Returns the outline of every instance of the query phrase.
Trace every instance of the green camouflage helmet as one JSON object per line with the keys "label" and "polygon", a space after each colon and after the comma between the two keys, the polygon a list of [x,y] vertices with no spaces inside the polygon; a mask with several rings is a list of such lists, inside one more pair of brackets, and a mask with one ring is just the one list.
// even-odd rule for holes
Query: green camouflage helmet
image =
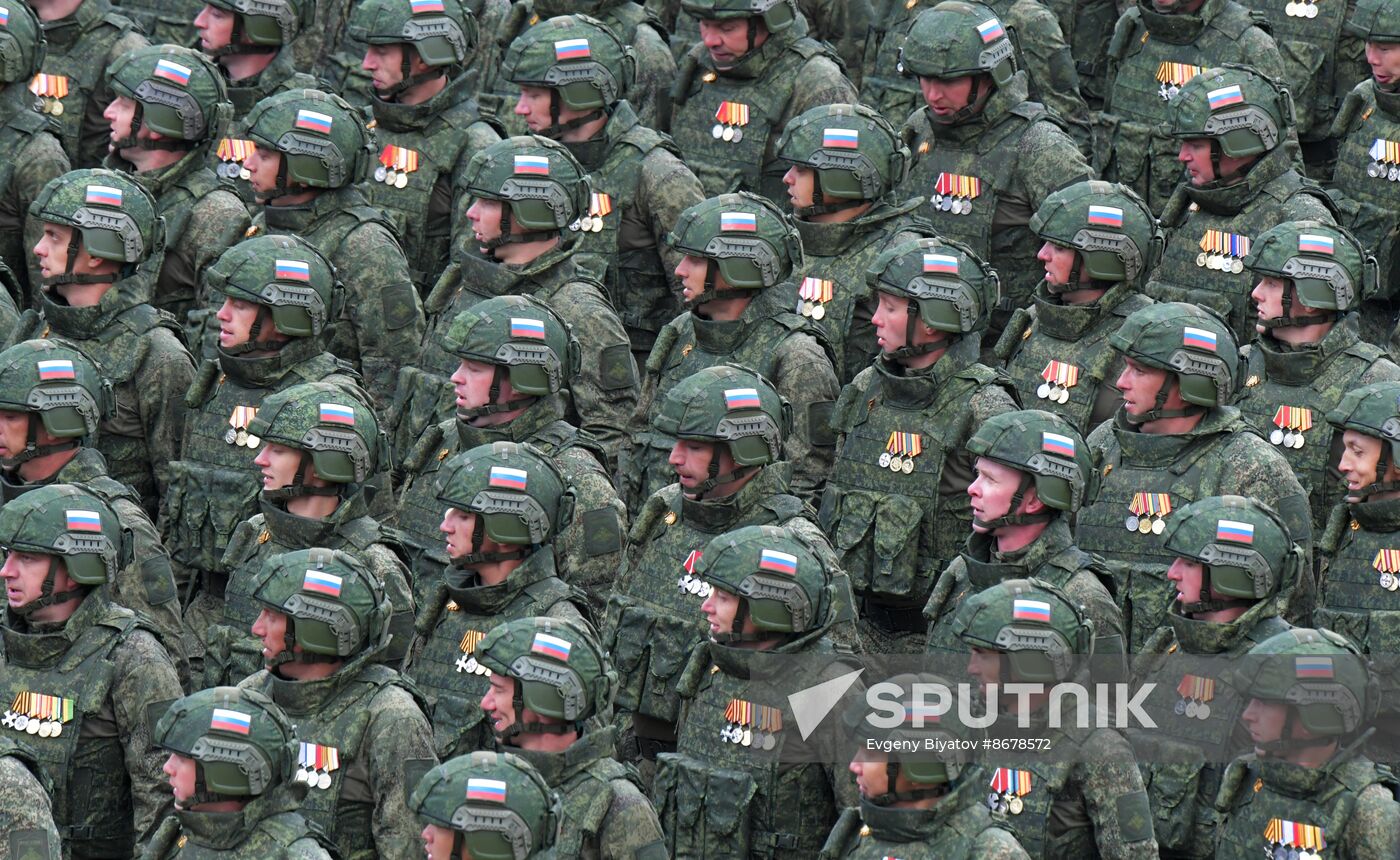
{"label": "green camouflage helmet", "polygon": [[[1288,221],[1274,226],[1255,239],[1242,264],[1257,275],[1264,275],[1293,282],[1299,302],[1305,307],[1340,312],[1355,311],[1362,300],[1373,294],[1376,283],[1376,261],[1345,228],[1314,221]],[[1277,324],[1311,324],[1319,321],[1319,316],[1295,317],[1290,315],[1292,294],[1285,289],[1283,300],[1283,317],[1262,322],[1268,328],[1283,327]]]}
{"label": "green camouflage helmet", "polygon": [[253,48],[276,49],[289,44],[311,22],[315,7],[313,0],[205,0],[208,5],[234,14],[234,25],[229,46],[214,52],[214,56],[244,53],[269,53],[270,51],[250,50],[248,45],[242,45],[244,35]]}
{"label": "green camouflage helmet", "polygon": [[226,250],[204,271],[203,278],[207,291],[268,308],[274,329],[285,336],[302,338],[320,336],[338,313],[342,292],[334,267],[315,246],[295,235],[260,235],[242,241]]}
{"label": "green camouflage helmet", "polygon": [[49,181],[28,208],[30,217],[40,221],[75,228],[69,244],[68,270],[63,277],[45,279],[46,283],[86,283],[79,278],[100,278],[101,282],[111,281],[111,275],[72,275],[79,242],[91,256],[130,265],[145,261],[159,245],[163,246],[164,224],[149,193],[134,180],[121,172],[97,168],[70,171]]}
{"label": "green camouflage helmet", "polygon": [[[1350,640],[1328,629],[1294,628],[1277,634],[1255,645],[1230,673],[1227,680],[1243,697],[1291,705],[1304,729],[1326,742],[1353,736],[1364,730],[1376,715],[1380,702],[1379,686],[1364,657]],[[1255,745],[1274,751],[1295,748],[1304,742],[1289,738],[1295,721],[1291,713],[1284,726],[1284,736],[1281,740]]]}
{"label": "green camouflage helmet", "polygon": [[[228,96],[224,75],[212,61],[196,51],[172,45],[142,47],[122,55],[108,67],[107,75],[115,94],[135,101],[136,107],[129,135],[113,144],[116,149],[137,146],[176,149],[189,148],[176,142],[197,142],[223,137],[234,110]],[[172,140],[164,145],[162,141],[138,141],[136,135],[142,122],[152,131]]]}
{"label": "green camouflage helmet", "polygon": [[[531,297],[507,295],[488,299],[457,315],[440,341],[447,352],[460,358],[507,369],[511,387],[527,397],[540,397],[558,393],[579,373],[581,351],[569,325],[544,303]],[[514,401],[503,406],[513,408]],[[480,408],[469,411],[482,414]]]}
{"label": "green camouflage helmet", "polygon": [[[317,476],[332,484],[363,484],[381,466],[386,443],[367,394],[350,386],[323,382],[310,382],[292,386],[267,397],[248,426],[247,432],[264,440],[308,453]],[[297,475],[298,486],[304,476],[307,458],[303,455],[303,464]]]}
{"label": "green camouflage helmet", "polygon": [[479,553],[483,536],[501,544],[536,547],[549,543],[573,518],[574,490],[545,452],[527,443],[498,441],[464,451],[447,460],[439,479],[437,500],[461,511],[477,514],[485,527],[474,532],[474,554]]}
{"label": "green camouflage helmet", "polygon": [[[767,465],[782,460],[782,447],[792,428],[792,407],[764,377],[751,370],[734,365],[720,364],[699,370],[679,382],[666,392],[652,425],[656,430],[673,438],[727,445],[731,457],[739,467]],[[717,458],[712,458],[711,473],[718,471]]]}
{"label": "green camouflage helmet", "polygon": [[[1234,385],[1239,369],[1238,349],[1230,328],[1216,315],[1193,304],[1169,302],[1150,305],[1130,314],[1110,338],[1110,344],[1114,349],[1139,363],[1175,374],[1183,400],[1192,405],[1210,408],[1229,404],[1234,398]],[[1169,391],[1169,384],[1164,384],[1158,395],[1158,408],[1133,421],[1140,422],[1166,416],[1162,406]]]}
{"label": "green camouflage helmet", "polygon": [[[928,673],[906,673],[873,685],[846,712],[845,723],[851,736],[867,750],[873,741],[888,758],[886,794],[864,798],[872,805],[884,807],[899,802],[942,796],[945,786],[956,787],[964,776],[973,772],[973,759],[967,743],[976,742],[975,733],[957,717],[957,685],[940,676]],[[895,792],[896,780],[901,772],[918,787],[910,791]],[[937,708],[929,698],[935,689],[943,697]],[[934,711],[946,704],[947,710],[940,714]]]}
{"label": "green camouflage helmet", "polygon": [[[349,24],[349,32],[352,38],[369,45],[411,44],[423,62],[434,69],[459,65],[465,62],[478,39],[478,28],[475,16],[457,0],[360,0],[354,5]],[[407,70],[409,59],[406,51],[403,59],[405,83],[412,77]]]}
{"label": "green camouflage helmet", "polygon": [[787,29],[796,21],[798,11],[795,0],[681,0],[681,9],[698,20],[721,20],[743,18],[761,17],[770,32],[777,33]]}
{"label": "green camouflage helmet", "polygon": [[901,184],[907,175],[911,158],[910,153],[889,121],[877,112],[863,105],[831,104],[812,108],[788,123],[777,143],[777,155],[780,160],[810,168],[815,174],[814,205],[797,211],[800,217],[822,214],[881,199]]}
{"label": "green camouflage helmet", "polygon": [[966,450],[974,456],[987,458],[1022,472],[1022,483],[1005,517],[984,525],[992,527],[1049,518],[1014,514],[1024,492],[1033,480],[1038,498],[1052,510],[1074,513],[1083,505],[1096,474],[1091,456],[1080,434],[1063,418],[1053,413],[1037,410],[1023,410],[999,414],[987,419],[966,444]]}
{"label": "green camouflage helmet", "polygon": [[551,18],[526,30],[512,42],[502,62],[502,77],[518,86],[530,86],[551,89],[557,93],[557,100],[552,103],[552,120],[558,127],[558,104],[576,111],[606,110],[623,98],[635,76],[635,57],[632,49],[619,40],[609,27],[601,21],[579,13]]}
{"label": "green camouflage helmet", "polygon": [[681,253],[713,262],[706,279],[705,292],[710,293],[716,269],[730,287],[738,289],[761,289],[783,283],[804,260],[801,238],[789,218],[767,199],[747,191],[720,195],[691,206],[682,213],[664,240],[667,245]]}
{"label": "green camouflage helmet", "polygon": [[1288,90],[1250,67],[1236,64],[1226,64],[1201,72],[1186,83],[1169,103],[1170,118],[1168,123],[1171,137],[1188,139],[1210,139],[1217,142],[1221,153],[1232,158],[1255,156],[1271,151],[1285,138],[1294,121],[1293,105]]}
{"label": "green camouflage helmet", "polygon": [[1069,284],[1059,290],[1073,289],[1078,280],[1079,264],[1092,279],[1113,282],[1136,282],[1154,268],[1164,236],[1155,217],[1136,192],[1125,185],[1088,179],[1063,188],[1047,197],[1030,221],[1030,229],[1042,239],[1079,252]]}
{"label": "green camouflage helmet", "polygon": [[1348,491],[1348,497],[1363,499],[1375,493],[1400,489],[1400,482],[1389,482],[1382,480],[1390,465],[1400,463],[1400,382],[1381,381],[1347,391],[1336,407],[1326,414],[1326,421],[1339,432],[1355,431],[1382,441],[1375,470],[1375,482],[1356,491]]}
{"label": "green camouflage helmet", "polygon": [[[6,502],[0,510],[0,547],[9,552],[23,552],[57,557],[63,562],[69,577],[82,586],[96,586],[110,581],[129,558],[130,543],[117,516],[106,503],[81,486],[65,484],[48,484],[34,489]],[[53,594],[54,578],[51,569],[42,589],[44,596],[26,605],[30,609],[72,599],[73,593]]]}
{"label": "green camouflage helmet", "polygon": [[[1277,594],[1285,585],[1292,585],[1303,568],[1304,550],[1293,541],[1286,525],[1274,510],[1256,499],[1231,495],[1206,498],[1188,504],[1169,519],[1164,545],[1169,554],[1205,565],[1200,602],[1179,607],[1187,614],[1248,605]],[[1227,599],[1212,600],[1209,593],[1212,588]]]}
{"label": "green camouflage helmet", "polygon": [[47,46],[42,27],[35,13],[24,2],[7,2],[1,7],[0,17],[0,83],[10,83],[30,80],[39,71],[46,56]]}
{"label": "green camouflage helmet", "polygon": [[507,732],[507,737],[524,732],[550,731],[535,723],[527,725],[522,722],[523,709],[527,708],[542,716],[564,721],[578,727],[595,715],[610,721],[612,702],[617,684],[617,676],[606,654],[592,633],[574,622],[550,617],[533,617],[519,619],[494,627],[478,644],[475,655],[479,663],[493,672],[516,681],[513,705],[515,723]]}
{"label": "green camouflage helmet", "polygon": [[388,639],[388,623],[392,610],[381,583],[355,555],[338,550],[323,548],[309,548],[273,555],[264,561],[252,587],[252,600],[269,609],[287,616],[286,646],[279,662],[294,661],[293,645],[300,645],[308,662],[321,658],[333,660],[348,658],[383,645]]}
{"label": "green camouflage helmet", "polygon": [[282,155],[277,188],[272,197],[298,186],[328,189],[351,185],[364,180],[375,152],[374,141],[362,115],[339,96],[311,89],[297,89],[274,94],[257,103],[246,118],[248,136],[259,147]]}
{"label": "green camouflage helmet", "polygon": [[294,726],[284,712],[267,696],[253,689],[222,686],[202,690],[173,702],[152,729],[152,745],[196,761],[195,794],[184,801],[186,808],[205,802],[243,800],[265,794],[278,786],[290,782],[299,748]]}
{"label": "green camouflage helmet", "polygon": [[510,753],[476,751],[435,766],[419,780],[408,801],[408,808],[425,822],[458,832],[450,856],[469,856],[478,860],[523,860],[544,856],[555,845],[563,819],[561,798],[526,759]]}
{"label": "green camouflage helmet", "polygon": [[[703,549],[694,574],[702,580],[741,599],[730,633],[712,636],[718,642],[760,641],[772,638],[772,634],[799,634],[825,627],[828,622],[833,600],[830,575],[810,544],[793,530],[777,526],[755,525],[737,529],[714,537]],[[757,634],[743,634],[742,629],[746,615],[754,621]]]}
{"label": "green camouflage helmet", "polygon": [[[988,73],[997,85],[1006,86],[1015,74],[1014,46],[1003,23],[992,9],[980,3],[947,0],[921,12],[909,27],[904,44],[900,49],[897,70],[905,76],[945,79]],[[975,88],[969,100],[974,103],[977,97]]]}
{"label": "green camouflage helmet", "polygon": [[[586,172],[569,151],[560,144],[538,135],[511,137],[497,142],[473,155],[465,172],[464,191],[471,198],[508,202],[502,211],[501,236],[487,245],[492,248],[513,242],[537,241],[542,233],[550,237],[578,230],[578,222],[588,211],[592,187]],[[511,235],[509,227],[511,215],[526,233]]]}
{"label": "green camouflage helmet", "polygon": [[51,446],[38,446],[35,427],[29,426],[25,451],[0,459],[0,465],[9,470],[35,457],[76,446],[95,447],[100,421],[114,412],[115,404],[110,383],[84,354],[67,343],[48,340],[28,340],[0,352],[0,410],[38,414],[47,433],[60,439],[75,441]]}
{"label": "green camouflage helmet", "polygon": [[1391,0],[1357,0],[1354,10],[1345,25],[1345,30],[1350,34],[1368,42],[1387,43],[1400,42],[1400,7]]}
{"label": "green camouflage helmet", "polygon": [[1069,680],[1075,676],[1081,663],[1093,653],[1094,625],[1065,593],[1051,583],[1038,579],[1004,580],[969,597],[958,610],[953,622],[954,632],[966,645],[1007,653],[1011,681],[1047,684]]}
{"label": "green camouflage helmet", "polygon": [[[985,329],[990,311],[1000,300],[1000,284],[998,274],[967,246],[954,240],[934,237],[926,237],[902,241],[883,250],[866,271],[866,283],[870,290],[903,297],[918,306],[918,320],[934,330],[959,334]],[[914,316],[910,314],[908,343],[912,343]]]}

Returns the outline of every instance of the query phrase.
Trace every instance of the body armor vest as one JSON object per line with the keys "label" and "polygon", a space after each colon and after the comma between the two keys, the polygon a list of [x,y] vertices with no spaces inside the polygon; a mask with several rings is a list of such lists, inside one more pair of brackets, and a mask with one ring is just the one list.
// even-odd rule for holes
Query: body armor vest
{"label": "body armor vest", "polygon": [[116,42],[138,28],[134,22],[113,10],[109,4],[84,1],[68,18],[42,24],[49,48],[39,71],[46,77],[31,83],[43,104],[42,111],[55,117],[64,151],[76,162],[80,148],[80,138],[89,100],[104,76],[109,55]]}
{"label": "body armor vest", "polygon": [[167,259],[158,278],[151,301],[152,305],[173,315],[182,324],[190,311],[213,301],[213,297],[203,296],[200,285],[180,279],[175,272],[171,252],[181,244],[194,211],[208,196],[221,194],[238,197],[231,183],[221,181],[216,174],[205,166],[209,147],[207,142],[198,152],[185,156],[194,160],[175,182],[159,185],[143,178],[142,174],[133,174],[133,178],[151,192],[156,201],[158,214],[165,218]]}
{"label": "body armor vest", "polygon": [[968,860],[982,856],[977,842],[982,832],[1001,825],[992,819],[982,800],[982,785],[974,775],[963,779],[930,810],[917,810],[877,807],[863,800],[859,808],[846,807],[834,828],[818,860],[891,860],[896,857],[911,860]]}
{"label": "body armor vest", "polygon": [[122,13],[132,18],[151,39],[153,44],[189,45],[196,34],[193,22],[202,9],[203,4],[198,0],[119,0],[116,4]]}
{"label": "body armor vest", "polygon": [[85,723],[100,716],[110,697],[114,676],[113,655],[139,623],[130,611],[89,596],[68,623],[86,626],[71,645],[62,632],[23,635],[7,626],[0,629],[8,662],[0,676],[0,703],[6,707],[0,727],[33,758],[52,785],[53,817],[66,846],[81,856],[110,857],[130,855],[136,839],[132,821],[133,799],[121,739],[114,730],[100,734]]}
{"label": "body armor vest", "polygon": [[1285,74],[1295,108],[1298,137],[1304,142],[1320,141],[1327,136],[1331,123],[1347,93],[1355,83],[1369,76],[1369,69],[1361,58],[1364,50],[1360,39],[1344,32],[1343,25],[1348,12],[1345,5],[1316,3],[1298,7],[1258,0],[1245,0],[1242,4],[1264,21],[1283,58]]}
{"label": "body armor vest", "polygon": [[1328,186],[1345,198],[1337,201],[1341,212],[1338,221],[1352,231],[1363,246],[1371,249],[1380,265],[1378,298],[1392,300],[1400,296],[1400,271],[1396,258],[1396,237],[1393,214],[1400,205],[1400,95],[1376,90],[1373,80],[1365,80],[1349,94],[1337,117],[1333,131],[1340,141],[1332,177]]}
{"label": "body armor vest", "polygon": [[146,856],[159,860],[274,860],[285,858],[302,858],[308,855],[292,847],[302,840],[315,845],[315,840],[308,831],[308,822],[299,812],[287,811],[251,820],[246,807],[242,819],[232,826],[247,825],[239,829],[247,835],[235,845],[217,848],[201,844],[198,833],[186,833],[186,827],[197,828],[205,823],[199,819],[209,814],[177,811],[162,821],[148,846]]}
{"label": "body armor vest", "polygon": [[900,128],[916,110],[922,110],[925,105],[916,78],[898,72],[899,52],[905,42],[907,30],[920,11],[937,4],[915,0],[872,0],[871,26],[865,39],[864,68],[860,90],[861,102],[877,110],[896,128]]}
{"label": "body armor vest", "polygon": [[1400,574],[1400,519],[1393,511],[1400,503],[1390,500],[1351,505],[1337,511],[1318,552],[1330,559],[1313,621],[1315,625],[1334,630],[1358,643],[1365,653],[1388,653],[1400,646],[1400,594],[1395,585]]}
{"label": "body armor vest", "polygon": [[[21,165],[20,155],[32,137],[45,132],[57,133],[49,118],[32,109],[33,97],[27,90],[21,90],[18,84],[5,84],[2,97],[9,103],[2,110],[8,115],[0,126],[0,151],[9,153],[11,157],[0,160],[0,191],[8,195],[13,195],[12,181],[17,168]],[[26,213],[20,212],[19,216],[24,217]]]}

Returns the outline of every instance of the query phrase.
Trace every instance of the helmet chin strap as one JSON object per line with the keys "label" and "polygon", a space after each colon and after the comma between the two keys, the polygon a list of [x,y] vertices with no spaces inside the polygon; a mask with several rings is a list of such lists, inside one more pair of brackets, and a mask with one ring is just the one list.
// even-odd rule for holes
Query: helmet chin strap
{"label": "helmet chin strap", "polygon": [[719,474],[720,445],[726,443],[713,443],[707,479],[688,492],[697,500],[702,500],[706,494],[720,484],[726,484],[758,471],[759,466],[740,466],[723,475]]}
{"label": "helmet chin strap", "polygon": [[146,150],[181,151],[193,150],[201,142],[164,137],[158,139],[139,139],[137,135],[144,121],[144,106],[141,101],[133,99],[135,106],[134,112],[130,123],[130,135],[119,139],[111,144],[114,151],[131,148],[138,148]]}
{"label": "helmet chin strap", "polygon": [[266,54],[275,53],[281,49],[282,45],[259,45],[243,41],[245,34],[243,15],[235,12],[229,43],[224,46],[213,51],[211,57],[215,59],[225,56],[236,55]]}
{"label": "helmet chin strap", "polygon": [[515,409],[527,406],[538,400],[537,396],[524,396],[502,402],[496,402],[499,396],[501,384],[507,371],[505,366],[498,364],[494,366],[492,383],[488,393],[488,403],[482,406],[457,409],[456,414],[458,419],[469,423],[476,418],[511,411]]}
{"label": "helmet chin strap", "polygon": [[288,154],[279,151],[279,164],[273,189],[263,194],[255,194],[257,201],[265,203],[271,200],[291,194],[298,190],[307,190],[303,189],[292,189],[288,184]]}
{"label": "helmet chin strap", "polygon": [[1300,327],[1331,322],[1336,320],[1341,315],[1336,311],[1325,311],[1319,314],[1304,316],[1296,316],[1291,313],[1293,306],[1293,297],[1296,292],[1296,285],[1290,281],[1283,292],[1281,300],[1281,316],[1265,320],[1259,320],[1255,323],[1267,330],[1273,330],[1281,328]]}
{"label": "helmet chin strap", "polygon": [[1324,747],[1338,742],[1338,738],[1331,736],[1308,738],[1295,738],[1291,736],[1298,719],[1297,706],[1289,705],[1279,739],[1273,741],[1259,742],[1255,744],[1266,757],[1283,758],[1287,753],[1300,749]]}
{"label": "helmet chin strap", "polygon": [[484,540],[484,524],[478,514],[477,524],[482,527],[474,529],[472,539],[472,552],[458,558],[449,559],[450,566],[456,569],[474,570],[484,564],[510,560],[525,559],[539,547],[532,547],[509,551],[481,552]]}
{"label": "helmet chin strap", "polygon": [[718,262],[714,258],[704,257],[706,264],[706,273],[701,292],[696,297],[685,302],[686,309],[693,312],[702,305],[719,298],[716,283],[716,279],[718,275]]}
{"label": "helmet chin strap", "polygon": [[491,252],[508,244],[525,243],[549,240],[563,235],[561,231],[536,231],[511,234],[511,222],[512,218],[510,201],[500,200],[502,204],[500,222],[500,235],[493,239],[486,240],[481,243],[486,251]]}
{"label": "helmet chin strap", "polygon": [[512,678],[513,691],[512,700],[512,724],[499,737],[502,742],[522,734],[565,734],[576,731],[582,734],[582,726],[577,724],[551,723],[528,723],[524,721],[523,683],[517,678]]}
{"label": "helmet chin strap", "polygon": [[67,439],[45,445],[38,445],[37,440],[37,430],[34,422],[35,414],[28,414],[26,437],[26,445],[24,450],[13,456],[0,458],[0,467],[10,471],[16,469],[22,464],[43,456],[79,448],[81,444],[80,439]]}
{"label": "helmet chin strap", "polygon": [[1018,488],[1011,498],[1006,515],[986,521],[973,517],[973,524],[991,531],[1004,526],[1046,522],[1058,516],[1058,512],[1048,508],[1040,513],[1012,513],[1021,507],[1024,495],[1033,483],[1032,474],[1020,470],[1021,477]]}
{"label": "helmet chin strap", "polygon": [[967,104],[945,118],[940,118],[930,110],[928,113],[932,121],[940,125],[956,125],[967,121],[976,116],[978,112],[977,107],[983,79],[987,79],[989,94],[996,89],[996,85],[984,71],[970,77],[972,78]]}
{"label": "helmet chin strap", "polygon": [[1352,493],[1348,493],[1348,497],[1354,497],[1363,502],[1373,495],[1386,492],[1400,491],[1400,481],[1386,481],[1382,479],[1393,462],[1389,440],[1381,440],[1381,447],[1377,459],[1375,471],[1376,480]]}
{"label": "helmet chin strap", "polygon": [[285,503],[295,498],[310,496],[340,497],[341,493],[340,485],[330,485],[322,487],[307,486],[305,482],[308,472],[312,465],[312,458],[309,452],[302,450],[300,456],[300,461],[297,472],[291,485],[286,487],[270,490],[262,490],[263,495],[268,501],[276,503]]}
{"label": "helmet chin strap", "polygon": [[948,347],[948,338],[918,345],[914,344],[916,328],[920,321],[918,302],[912,299],[907,299],[906,311],[907,315],[906,332],[906,342],[904,346],[890,352],[888,357],[896,359],[913,357],[927,354]]}
{"label": "helmet chin strap", "polygon": [[886,807],[902,801],[914,801],[942,797],[949,793],[951,787],[947,784],[924,788],[919,788],[906,791],[894,791],[900,770],[900,765],[898,761],[891,759],[886,763],[887,791],[877,796],[866,798],[872,805]]}
{"label": "helmet chin strap", "polygon": [[446,77],[447,71],[446,67],[429,67],[426,71],[416,74],[412,73],[411,66],[410,51],[418,50],[410,44],[404,43],[400,45],[401,51],[401,80],[384,91],[382,95],[376,91],[375,97],[387,102],[397,101],[397,96],[406,91],[422,83],[438,78]]}
{"label": "helmet chin strap", "polygon": [[1210,158],[1215,178],[1212,183],[1220,185],[1233,182],[1242,178],[1247,175],[1257,161],[1251,161],[1229,175],[1222,175],[1220,163],[1222,156],[1222,151],[1219,141],[1214,138],[1210,138]]}
{"label": "helmet chin strap", "polygon": [[852,199],[828,198],[821,184],[821,173],[813,168],[814,180],[814,201],[813,205],[802,207],[794,207],[794,214],[801,219],[808,219],[815,216],[844,211],[857,208],[871,202],[864,199]]}
{"label": "helmet chin strap", "polygon": [[790,637],[786,634],[763,631],[748,633],[742,632],[743,626],[749,615],[748,600],[739,595],[738,604],[731,626],[730,632],[712,634],[711,639],[718,644],[731,644],[752,642],[785,641]]}
{"label": "helmet chin strap", "polygon": [[282,651],[274,657],[265,661],[266,668],[272,670],[279,666],[290,663],[311,664],[340,662],[346,658],[338,655],[329,655],[309,652],[304,649],[299,653],[294,650],[297,643],[295,632],[295,620],[293,616],[287,614],[287,622],[284,634],[284,646]]}
{"label": "helmet chin strap", "polygon": [[280,351],[291,342],[291,340],[259,342],[257,339],[262,330],[263,324],[271,320],[271,311],[267,306],[259,304],[257,313],[254,320],[250,326],[247,340],[242,343],[228,347],[219,346],[218,350],[223,354],[233,357],[241,356],[254,351]]}
{"label": "helmet chin strap", "polygon": [[565,133],[584,126],[598,119],[605,118],[611,115],[611,110],[603,108],[595,108],[582,116],[560,123],[561,101],[558,90],[550,87],[550,110],[551,124],[537,133],[548,138],[559,141]]}
{"label": "helmet chin strap", "polygon": [[1061,285],[1052,284],[1046,279],[1047,291],[1053,296],[1057,297],[1069,292],[1086,288],[1086,284],[1081,283],[1080,279],[1083,265],[1083,254],[1077,249],[1073,249],[1073,261],[1065,284]]}
{"label": "helmet chin strap", "polygon": [[[1219,598],[1207,600],[1200,600],[1190,603],[1179,603],[1181,612],[1186,615],[1191,615],[1228,609],[1255,606],[1258,601],[1253,599],[1231,598]],[[1203,574],[1201,591],[1201,595],[1209,595],[1212,589],[1212,576],[1210,566],[1202,563]]]}
{"label": "helmet chin strap", "polygon": [[65,603],[73,599],[82,597],[86,594],[87,588],[80,585],[74,590],[55,593],[55,582],[54,557],[50,555],[48,559],[48,568],[41,589],[40,596],[20,607],[12,607],[10,611],[27,620],[37,611],[46,607]]}
{"label": "helmet chin strap", "polygon": [[81,244],[80,230],[74,225],[70,230],[64,274],[55,276],[42,277],[41,281],[44,286],[54,286],[70,284],[105,284],[112,283],[118,276],[114,274],[91,274],[79,275],[73,274]]}
{"label": "helmet chin strap", "polygon": [[1135,416],[1125,413],[1126,420],[1132,424],[1139,425],[1152,421],[1167,418],[1184,417],[1206,413],[1206,408],[1192,404],[1176,409],[1166,409],[1165,404],[1172,388],[1178,386],[1178,378],[1174,372],[1169,372],[1167,379],[1159,389],[1154,402],[1154,408],[1145,413]]}

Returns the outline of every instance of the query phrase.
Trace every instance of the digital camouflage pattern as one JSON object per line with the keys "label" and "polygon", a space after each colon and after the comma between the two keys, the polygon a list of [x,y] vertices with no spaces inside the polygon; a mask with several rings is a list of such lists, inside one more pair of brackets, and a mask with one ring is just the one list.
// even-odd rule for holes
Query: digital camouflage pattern
{"label": "digital camouflage pattern", "polygon": [[60,860],[61,844],[52,816],[52,803],[35,761],[23,752],[13,739],[0,736],[0,799],[0,828],[8,835],[0,844],[0,860]]}
{"label": "digital camouflage pattern", "polygon": [[115,0],[114,4],[121,13],[136,22],[151,39],[153,44],[188,45],[198,38],[192,23],[204,4],[195,0],[175,0],[169,3],[162,0]]}
{"label": "digital camouflage pattern", "polygon": [[1094,118],[1094,113],[1103,107],[1107,67],[1108,49],[1119,14],[1118,5],[1110,0],[1089,0],[1085,2],[1071,2],[1067,0],[1050,0],[1045,4],[1058,16],[1060,28],[1069,46],[1079,81],[1081,93]]}
{"label": "digital camouflage pattern", "polygon": [[1069,41],[1053,9],[1035,0],[992,0],[986,4],[1012,32],[1016,44],[1018,66],[1027,72],[1030,99],[1045,105],[1062,121],[1082,152],[1092,153],[1092,137],[1090,113],[1081,92],[1081,84]]}
{"label": "digital camouflage pattern", "polygon": [[833,828],[819,856],[819,860],[881,860],[896,856],[913,860],[933,860],[938,857],[953,860],[1029,860],[1029,856],[1009,828],[993,818],[985,806],[983,785],[970,779],[940,798],[930,811],[877,807],[862,798],[858,808],[846,807]]}

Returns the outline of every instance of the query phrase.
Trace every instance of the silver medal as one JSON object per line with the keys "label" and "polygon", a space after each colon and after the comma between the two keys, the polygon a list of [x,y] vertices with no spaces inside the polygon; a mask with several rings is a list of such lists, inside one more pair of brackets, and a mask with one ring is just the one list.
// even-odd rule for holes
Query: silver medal
{"label": "silver medal", "polygon": [[1209,718],[1211,709],[1208,703],[1203,702],[1199,704],[1196,715],[1198,719],[1203,721]]}
{"label": "silver medal", "polygon": [[741,142],[744,135],[742,129],[738,127],[733,128],[732,142],[737,143]]}
{"label": "silver medal", "polygon": [[1057,402],[1063,405],[1063,404],[1067,403],[1070,398],[1068,389],[1061,388],[1058,392],[1057,397]]}
{"label": "silver medal", "polygon": [[1130,532],[1137,532],[1139,529],[1139,517],[1135,515],[1130,515],[1125,520],[1125,528]]}
{"label": "silver medal", "polygon": [[323,790],[328,789],[331,783],[331,777],[329,773],[321,773],[317,779],[317,787]]}
{"label": "silver medal", "polygon": [[1280,429],[1276,429],[1270,433],[1269,439],[1271,443],[1277,446],[1283,444],[1284,438],[1284,432]]}
{"label": "silver medal", "polygon": [[1234,258],[1229,261],[1229,271],[1234,274],[1241,274],[1244,269],[1244,265],[1242,259]]}
{"label": "silver medal", "polygon": [[1047,383],[1042,383],[1036,390],[1037,397],[1041,399],[1048,399],[1051,392],[1051,386]]}
{"label": "silver medal", "polygon": [[1283,443],[1285,447],[1293,448],[1294,434],[1291,430],[1283,434]]}
{"label": "silver medal", "polygon": [[408,183],[408,178],[407,173],[398,173],[394,182],[395,188],[402,189],[406,187]]}
{"label": "silver medal", "polygon": [[237,430],[231,427],[226,432],[224,436],[224,441],[230,445],[235,445],[237,440]]}
{"label": "silver medal", "polygon": [[1188,702],[1184,699],[1179,699],[1175,704],[1174,709],[1174,713],[1178,715],[1185,715]]}
{"label": "silver medal", "polygon": [[1304,435],[1300,432],[1295,434],[1293,445],[1294,449],[1301,449],[1305,443]]}
{"label": "silver medal", "polygon": [[385,182],[387,175],[387,168],[382,165],[375,170],[374,175],[375,180],[382,183]]}
{"label": "silver medal", "polygon": [[721,138],[723,134],[724,128],[723,124],[717,123],[712,128],[712,137],[717,140]]}
{"label": "silver medal", "polygon": [[879,457],[877,461],[880,468],[888,468],[891,460],[891,456],[888,452],[884,452]]}
{"label": "silver medal", "polygon": [[1384,166],[1378,162],[1372,162],[1366,169],[1367,175],[1372,178],[1384,177],[1385,172]]}
{"label": "silver medal", "polygon": [[722,139],[727,142],[732,142],[735,135],[735,128],[727,126],[722,130]]}
{"label": "silver medal", "polygon": [[1151,532],[1155,535],[1160,535],[1164,533],[1165,529],[1165,523],[1163,519],[1158,518],[1153,520],[1151,527]]}

